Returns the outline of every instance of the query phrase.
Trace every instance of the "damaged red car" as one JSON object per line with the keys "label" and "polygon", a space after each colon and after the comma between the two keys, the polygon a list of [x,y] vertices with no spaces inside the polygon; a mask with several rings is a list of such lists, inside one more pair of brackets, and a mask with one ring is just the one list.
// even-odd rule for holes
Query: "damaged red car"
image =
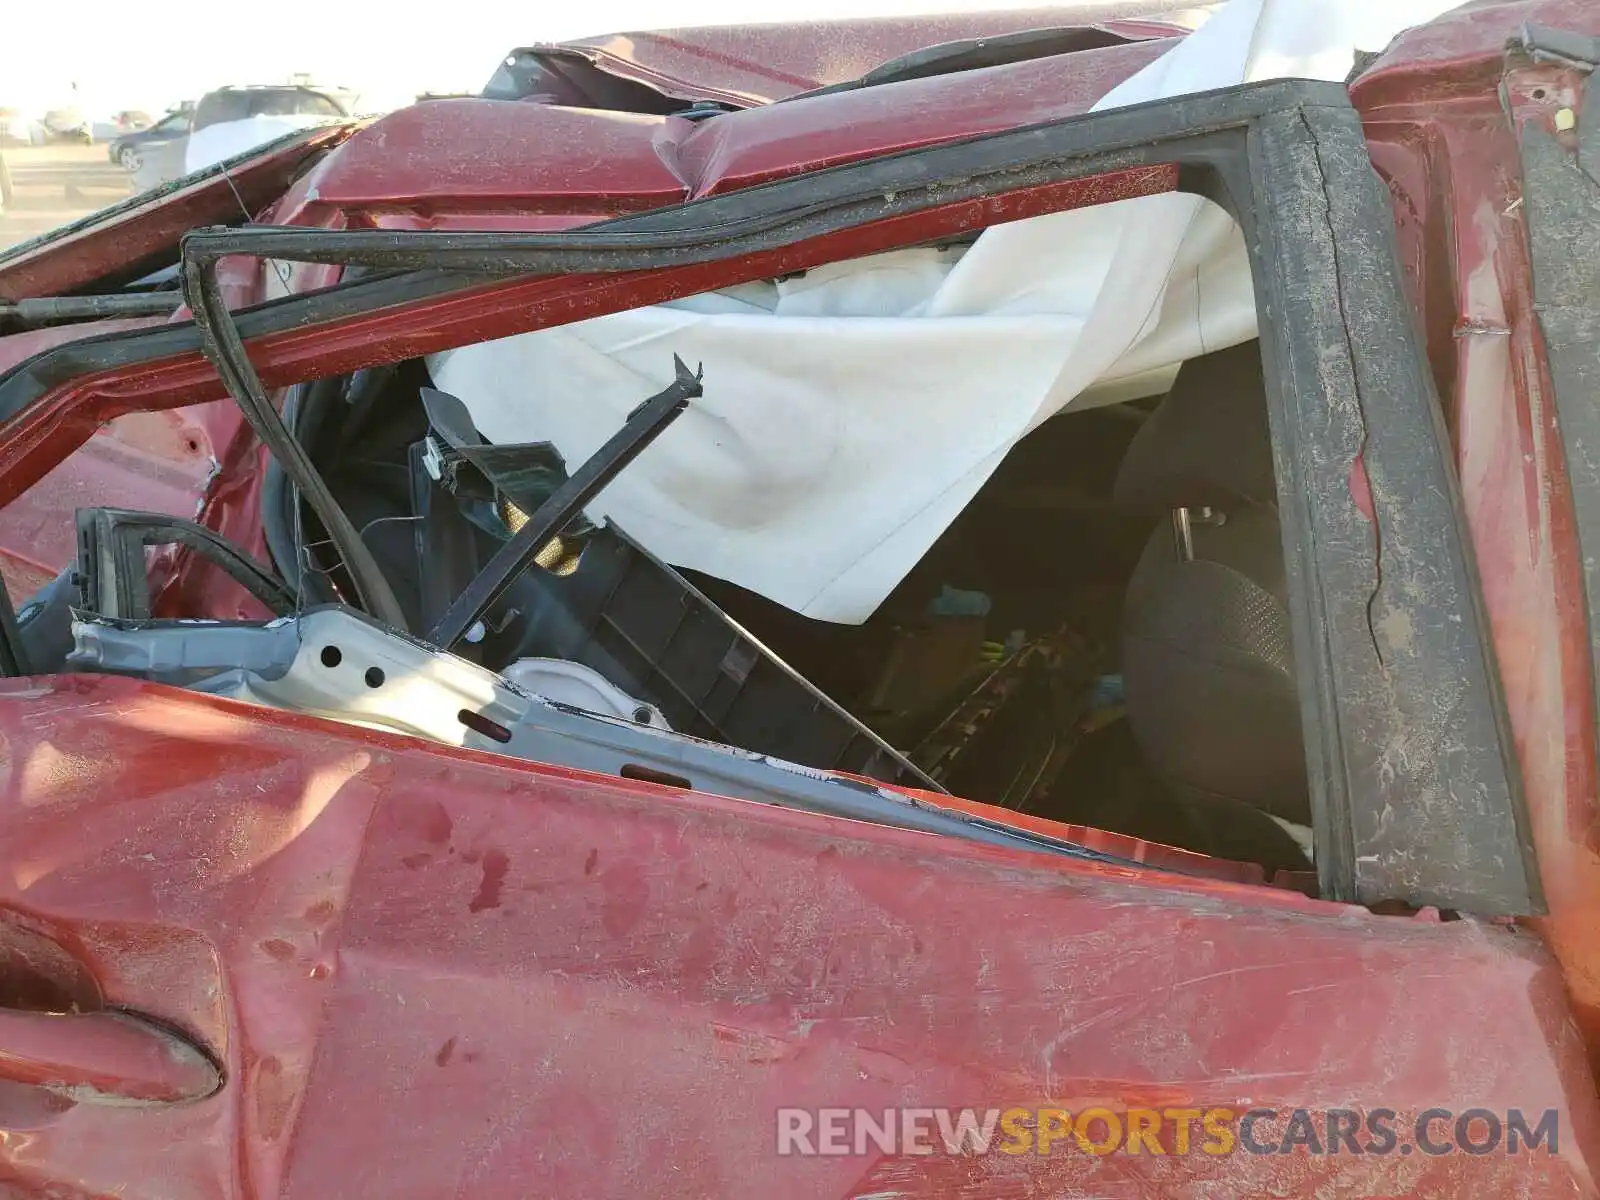
{"label": "damaged red car", "polygon": [[0,1185],[16,1196],[1191,1196],[1589,1196],[1600,1146],[1600,860],[1595,852],[1600,383],[1600,17],[1579,0],[1486,3],[1315,37],[1274,3],[1237,0],[1205,20],[1152,5],[635,35],[513,50],[483,92],[295,135],[0,255],[0,724],[8,793],[0,824]]}

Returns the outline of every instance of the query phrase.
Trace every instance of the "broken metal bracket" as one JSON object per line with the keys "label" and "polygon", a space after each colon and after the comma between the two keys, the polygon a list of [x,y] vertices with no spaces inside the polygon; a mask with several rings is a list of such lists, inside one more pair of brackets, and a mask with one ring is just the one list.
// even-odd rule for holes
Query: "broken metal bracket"
{"label": "broken metal bracket", "polygon": [[1532,61],[1553,63],[1587,73],[1593,71],[1600,62],[1600,37],[1530,23],[1524,25],[1508,43],[1508,49],[1523,54]]}
{"label": "broken metal bracket", "polygon": [[622,428],[564,483],[529,518],[495,554],[461,595],[457,597],[428,633],[429,640],[445,650],[452,648],[533,562],[540,550],[570,522],[603,488],[683,412],[689,400],[703,395],[702,372],[693,372],[675,355],[676,381],[635,409]]}

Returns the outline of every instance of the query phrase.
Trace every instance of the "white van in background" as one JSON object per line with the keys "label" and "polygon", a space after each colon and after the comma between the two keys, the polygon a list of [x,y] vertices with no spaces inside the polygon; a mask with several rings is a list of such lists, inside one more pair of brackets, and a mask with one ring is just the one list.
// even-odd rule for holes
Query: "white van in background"
{"label": "white van in background", "polygon": [[191,173],[298,130],[348,119],[355,114],[356,94],[346,89],[291,85],[222,87],[202,97],[195,108],[184,157],[184,173]]}

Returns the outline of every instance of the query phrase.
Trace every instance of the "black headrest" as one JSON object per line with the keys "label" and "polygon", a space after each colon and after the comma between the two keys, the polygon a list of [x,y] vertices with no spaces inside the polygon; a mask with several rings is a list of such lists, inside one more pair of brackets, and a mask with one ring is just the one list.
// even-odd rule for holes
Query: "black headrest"
{"label": "black headrest", "polygon": [[1115,501],[1127,508],[1157,512],[1183,507],[1212,507],[1224,511],[1275,506],[1276,496],[1264,382],[1257,340],[1185,361],[1169,393],[1136,434],[1121,464],[1114,490]]}

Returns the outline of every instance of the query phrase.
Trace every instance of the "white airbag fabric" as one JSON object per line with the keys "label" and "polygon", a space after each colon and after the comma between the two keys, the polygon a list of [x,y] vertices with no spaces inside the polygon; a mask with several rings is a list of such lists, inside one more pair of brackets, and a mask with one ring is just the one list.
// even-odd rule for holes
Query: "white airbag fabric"
{"label": "white airbag fabric", "polygon": [[[1254,299],[1242,237],[1222,211],[1194,197],[1162,194],[989,228],[966,252],[906,250],[821,268],[797,279],[742,287],[445,352],[429,360],[436,384],[463,399],[483,435],[495,442],[553,441],[573,467],[600,447],[641,400],[671,382],[673,354],[705,369],[705,396],[615,481],[589,510],[591,518],[611,517],[660,557],[745,586],[810,617],[851,624],[866,619],[976,493],[1016,441],[1093,386],[1149,373],[1255,336]],[[1202,28],[1098,102],[1097,110],[1271,77],[1345,78],[1357,49],[1381,49],[1396,33],[1453,6],[1436,0],[1233,0]]]}

